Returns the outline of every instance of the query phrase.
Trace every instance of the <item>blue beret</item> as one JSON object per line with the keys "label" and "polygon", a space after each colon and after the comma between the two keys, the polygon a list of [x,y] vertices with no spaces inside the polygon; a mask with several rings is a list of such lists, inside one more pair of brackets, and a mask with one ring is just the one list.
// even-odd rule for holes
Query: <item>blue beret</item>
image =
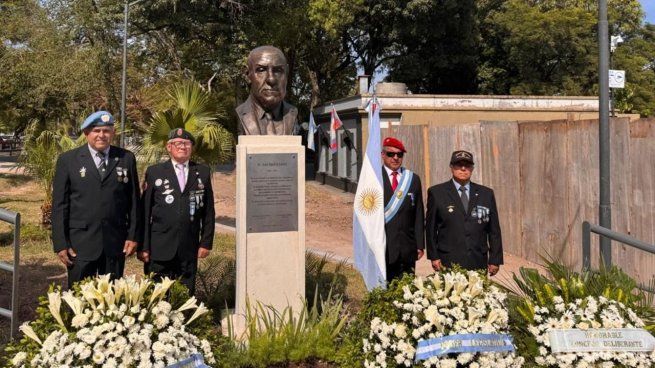
{"label": "blue beret", "polygon": [[168,139],[171,140],[177,138],[188,140],[195,144],[195,140],[192,134],[189,132],[181,128],[178,128],[174,129],[169,132]]}
{"label": "blue beret", "polygon": [[98,126],[113,126],[115,121],[114,117],[110,113],[106,111],[98,111],[88,116],[82,124],[80,129],[84,130],[89,127]]}

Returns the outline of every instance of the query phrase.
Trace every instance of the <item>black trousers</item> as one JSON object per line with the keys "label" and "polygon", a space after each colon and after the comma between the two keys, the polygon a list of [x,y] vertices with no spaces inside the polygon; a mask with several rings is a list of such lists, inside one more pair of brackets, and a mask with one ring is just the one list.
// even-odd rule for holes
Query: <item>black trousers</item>
{"label": "black trousers", "polygon": [[74,283],[89,277],[94,277],[98,275],[110,274],[111,280],[115,280],[123,276],[125,261],[125,256],[113,257],[107,257],[104,252],[103,252],[98,259],[89,261],[84,260],[80,260],[76,258],[71,258],[73,265],[67,267],[68,273],[68,288],[71,289]]}
{"label": "black trousers", "polygon": [[152,260],[148,263],[144,265],[144,274],[154,273],[154,280],[160,280],[164,277],[168,277],[172,279],[177,279],[189,289],[189,294],[193,295],[195,291],[195,285],[197,266],[197,257],[192,260],[181,259],[176,255],[173,259],[165,261]]}
{"label": "black trousers", "polygon": [[387,282],[390,283],[395,279],[399,279],[403,277],[403,275],[407,273],[411,274],[415,274],[415,261],[410,263],[405,262],[400,258],[391,264],[387,263],[386,266],[387,270]]}

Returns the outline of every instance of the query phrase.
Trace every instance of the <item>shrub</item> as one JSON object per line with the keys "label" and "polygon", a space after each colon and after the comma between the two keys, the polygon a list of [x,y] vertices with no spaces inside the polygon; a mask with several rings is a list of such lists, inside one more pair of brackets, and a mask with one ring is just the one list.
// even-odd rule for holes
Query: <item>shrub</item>
{"label": "shrub", "polygon": [[319,360],[328,362],[333,361],[336,354],[338,344],[337,339],[347,319],[341,299],[329,296],[326,300],[319,302],[315,300],[311,309],[306,302],[301,311],[295,312],[289,306],[280,312],[261,304],[251,305],[247,302],[246,324],[247,344],[235,342],[224,344],[218,358],[220,365],[224,367],[260,367],[283,366],[290,363],[303,363]]}

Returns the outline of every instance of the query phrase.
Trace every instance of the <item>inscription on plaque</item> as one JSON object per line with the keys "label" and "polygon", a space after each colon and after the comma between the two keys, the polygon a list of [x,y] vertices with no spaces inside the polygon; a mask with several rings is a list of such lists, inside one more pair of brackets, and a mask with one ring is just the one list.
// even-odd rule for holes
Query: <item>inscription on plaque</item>
{"label": "inscription on plaque", "polygon": [[297,154],[247,154],[247,204],[246,227],[248,233],[298,231],[298,183]]}

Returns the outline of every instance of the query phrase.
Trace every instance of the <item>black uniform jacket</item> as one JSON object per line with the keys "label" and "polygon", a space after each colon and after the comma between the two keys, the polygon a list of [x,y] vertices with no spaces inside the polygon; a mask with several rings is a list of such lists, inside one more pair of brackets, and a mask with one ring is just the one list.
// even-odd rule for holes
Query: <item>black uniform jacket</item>
{"label": "black uniform jacket", "polygon": [[[413,174],[413,178],[404,200],[396,214],[391,221],[385,224],[386,240],[386,256],[388,265],[395,262],[400,258],[405,263],[411,263],[416,261],[417,253],[417,249],[425,249],[424,236],[424,209],[422,197],[422,189],[419,175]],[[385,206],[389,203],[394,193],[386,170],[382,166],[382,173],[384,188],[384,202]],[[405,170],[403,175],[408,174]]]}
{"label": "black uniform jacket", "polygon": [[[487,187],[470,182],[469,209],[465,214],[461,199],[452,180],[443,183],[429,188],[428,192],[426,230],[428,259],[433,260],[440,259],[446,267],[456,263],[466,269],[486,269],[488,264],[499,265],[503,263],[502,241],[497,209],[493,190]],[[478,211],[473,211],[478,205],[489,209],[488,217],[478,218]]]}
{"label": "black uniform jacket", "polygon": [[[214,200],[209,167],[190,161],[185,189],[181,193],[172,161],[168,161],[148,167],[145,176],[146,188],[143,194],[144,216],[145,221],[143,243],[139,250],[148,251],[151,259],[158,261],[167,261],[172,259],[177,255],[182,259],[191,260],[197,258],[197,253],[199,246],[211,250],[214,236],[214,223],[215,219]],[[191,215],[192,205],[195,212]]]}
{"label": "black uniform jacket", "polygon": [[52,239],[55,252],[71,247],[77,254],[78,259],[86,261],[97,260],[104,250],[107,257],[117,257],[122,255],[125,240],[138,241],[142,218],[140,211],[138,177],[134,154],[122,148],[111,146],[108,154],[107,173],[102,182],[94,160],[91,156],[88,145],[85,145],[61,154],[57,161],[53,185],[52,224]]}

